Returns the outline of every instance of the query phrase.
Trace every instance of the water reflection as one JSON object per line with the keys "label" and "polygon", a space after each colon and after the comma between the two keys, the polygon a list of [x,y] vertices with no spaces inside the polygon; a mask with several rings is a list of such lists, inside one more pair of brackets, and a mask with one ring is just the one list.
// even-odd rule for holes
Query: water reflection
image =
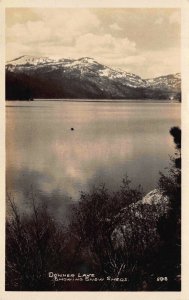
{"label": "water reflection", "polygon": [[[46,197],[57,209],[62,202],[69,203],[69,198],[77,199],[80,190],[88,189],[96,183],[104,182],[111,188],[116,188],[120,185],[122,176],[127,173],[135,184],[142,184],[145,191],[149,191],[156,185],[159,175],[159,171],[168,165],[169,155],[174,153],[174,147],[169,131],[170,127],[180,125],[180,104],[131,102],[125,103],[103,103],[47,102],[32,102],[28,104],[17,102],[8,103],[7,112],[7,188],[16,192],[20,202],[25,198],[31,186],[39,190],[41,197]],[[74,127],[74,131],[69,130]]]}

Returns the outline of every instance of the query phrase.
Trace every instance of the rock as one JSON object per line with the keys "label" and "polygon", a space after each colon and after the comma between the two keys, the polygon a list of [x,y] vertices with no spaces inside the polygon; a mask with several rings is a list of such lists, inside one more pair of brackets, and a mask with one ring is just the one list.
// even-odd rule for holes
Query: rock
{"label": "rock", "polygon": [[158,189],[154,189],[137,202],[131,204],[127,207],[121,210],[119,214],[115,217],[116,221],[116,226],[112,233],[111,238],[115,249],[121,249],[125,251],[132,248],[137,249],[134,251],[139,251],[138,255],[148,247],[153,247],[159,240],[159,235],[157,231],[157,223],[158,219],[168,211],[169,207],[169,200],[167,196],[164,196],[162,192]]}

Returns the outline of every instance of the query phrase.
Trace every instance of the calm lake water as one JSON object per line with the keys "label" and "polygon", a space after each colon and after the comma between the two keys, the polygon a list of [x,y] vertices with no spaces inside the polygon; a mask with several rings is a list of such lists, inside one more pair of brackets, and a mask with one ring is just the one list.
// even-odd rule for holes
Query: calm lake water
{"label": "calm lake water", "polygon": [[[41,197],[48,200],[55,209],[64,203],[69,202],[69,197],[78,200],[79,191],[91,189],[94,184],[105,183],[111,189],[117,189],[121,184],[121,180],[126,173],[135,185],[141,184],[146,193],[156,187],[159,176],[159,171],[164,171],[165,167],[169,166],[169,156],[175,153],[173,141],[168,130],[173,126],[180,126],[180,103],[164,103],[136,101],[118,102],[86,102],[40,101],[29,102],[9,101],[6,105],[6,120],[7,124],[6,131],[7,175],[7,189],[13,192],[19,204],[26,199],[31,188],[38,191]],[[75,130],[71,131],[72,126]]]}

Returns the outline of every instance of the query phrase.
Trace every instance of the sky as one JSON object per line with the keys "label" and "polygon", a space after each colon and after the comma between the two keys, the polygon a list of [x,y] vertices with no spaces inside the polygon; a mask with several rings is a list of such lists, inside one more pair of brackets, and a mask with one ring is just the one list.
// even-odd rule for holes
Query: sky
{"label": "sky", "polygon": [[175,8],[95,8],[89,9],[75,8],[6,8],[6,60],[8,61],[23,55],[31,55],[55,58],[72,58],[91,57],[101,63],[116,69],[121,69],[138,75],[144,78],[148,78],[180,72],[180,10]]}

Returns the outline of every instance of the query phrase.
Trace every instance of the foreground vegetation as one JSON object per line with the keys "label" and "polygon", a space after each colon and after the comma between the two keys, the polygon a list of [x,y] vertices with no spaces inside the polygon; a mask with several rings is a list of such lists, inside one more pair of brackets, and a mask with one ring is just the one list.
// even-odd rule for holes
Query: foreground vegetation
{"label": "foreground vegetation", "polygon": [[[147,204],[141,202],[143,195],[141,187],[132,188],[128,177],[124,178],[119,190],[113,193],[107,190],[104,185],[95,188],[90,193],[82,192],[79,201],[71,206],[70,223],[65,225],[63,219],[61,223],[54,219],[47,207],[43,203],[39,203],[37,196],[32,190],[30,196],[30,214],[25,215],[20,213],[11,194],[7,195],[8,200],[6,230],[6,290],[26,290],[30,291],[49,290],[100,290],[105,291],[116,290],[127,291],[163,290],[167,291],[180,290],[180,252],[181,238],[180,234],[181,212],[181,133],[179,128],[172,128],[170,132],[174,139],[176,147],[175,157],[171,159],[171,164],[168,175],[160,174],[159,189],[163,196],[169,198],[169,206],[162,202]],[[76,274],[82,277],[86,274],[95,274],[90,276],[91,280],[75,281],[56,281],[54,276],[48,274]],[[94,277],[102,280],[92,281]]]}

